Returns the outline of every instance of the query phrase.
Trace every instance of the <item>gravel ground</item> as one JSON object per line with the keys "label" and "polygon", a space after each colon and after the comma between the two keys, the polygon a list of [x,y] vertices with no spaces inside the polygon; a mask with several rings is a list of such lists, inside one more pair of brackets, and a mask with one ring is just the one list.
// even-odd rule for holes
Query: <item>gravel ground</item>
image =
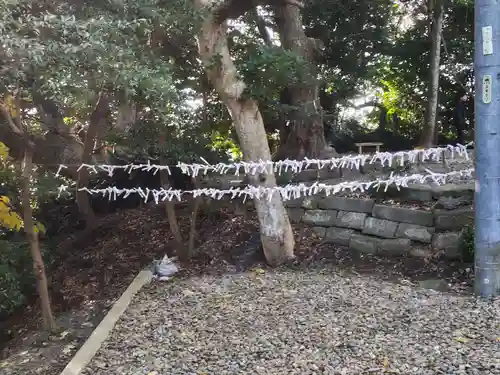
{"label": "gravel ground", "polygon": [[82,374],[148,374],[152,375],[211,374],[217,375],[232,374],[421,374],[500,374],[500,300],[490,302],[480,301],[472,297],[423,289],[411,284],[387,282],[371,275],[355,275],[328,266],[304,270],[269,270],[219,276],[202,276],[176,280],[165,284],[152,284],[139,293],[108,339]]}

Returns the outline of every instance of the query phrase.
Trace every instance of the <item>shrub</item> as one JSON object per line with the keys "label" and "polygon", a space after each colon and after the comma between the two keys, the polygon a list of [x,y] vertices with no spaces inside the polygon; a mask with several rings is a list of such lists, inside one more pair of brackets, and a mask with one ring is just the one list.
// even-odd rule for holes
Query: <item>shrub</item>
{"label": "shrub", "polygon": [[467,226],[462,230],[460,249],[463,262],[474,262],[475,252],[475,243],[474,230],[474,226]]}
{"label": "shrub", "polygon": [[[33,272],[33,263],[29,248],[29,244],[25,241],[14,239],[12,240],[0,239],[0,320],[5,319],[24,304],[27,297],[36,292],[36,282]],[[42,246],[41,251],[47,266],[51,261],[50,253],[47,248]]]}

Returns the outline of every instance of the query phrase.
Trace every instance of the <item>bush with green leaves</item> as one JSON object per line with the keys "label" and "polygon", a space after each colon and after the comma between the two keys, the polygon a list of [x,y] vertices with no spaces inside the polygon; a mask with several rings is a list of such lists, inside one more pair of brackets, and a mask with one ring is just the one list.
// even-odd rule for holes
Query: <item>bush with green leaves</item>
{"label": "bush with green leaves", "polygon": [[462,259],[465,262],[474,262],[475,252],[475,245],[474,226],[467,226],[462,230],[461,241],[461,245],[460,247]]}
{"label": "bush with green leaves", "polygon": [[[5,319],[15,311],[24,305],[26,298],[36,292],[36,282],[33,272],[33,263],[28,243],[24,240],[16,239],[18,238],[8,239],[0,239],[0,321]],[[41,243],[41,249],[46,265],[50,265],[52,259],[49,249]],[[14,233],[14,238],[18,235]]]}

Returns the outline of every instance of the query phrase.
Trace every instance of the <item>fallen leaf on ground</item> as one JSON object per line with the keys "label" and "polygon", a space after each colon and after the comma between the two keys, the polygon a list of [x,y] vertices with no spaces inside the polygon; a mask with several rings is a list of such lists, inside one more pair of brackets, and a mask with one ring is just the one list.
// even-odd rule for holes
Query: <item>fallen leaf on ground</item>
{"label": "fallen leaf on ground", "polygon": [[384,359],[383,364],[384,368],[388,368],[389,366],[389,361],[387,357],[385,358]]}

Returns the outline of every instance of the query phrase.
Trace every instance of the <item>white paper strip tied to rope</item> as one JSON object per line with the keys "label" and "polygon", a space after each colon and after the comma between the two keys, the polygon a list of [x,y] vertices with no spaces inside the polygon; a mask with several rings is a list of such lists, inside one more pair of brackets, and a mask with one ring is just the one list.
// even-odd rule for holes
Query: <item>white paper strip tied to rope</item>
{"label": "white paper strip tied to rope", "polygon": [[[119,198],[126,198],[132,194],[137,194],[147,202],[151,198],[156,203],[164,201],[181,200],[182,195],[192,195],[193,197],[204,196],[219,200],[224,196],[230,196],[232,200],[236,198],[251,199],[270,199],[277,191],[284,200],[288,200],[317,194],[323,192],[327,195],[333,195],[343,191],[356,192],[365,192],[371,188],[383,188],[386,192],[389,186],[394,185],[398,188],[407,186],[411,183],[418,183],[422,184],[431,182],[440,185],[444,184],[451,178],[461,178],[473,176],[474,168],[444,173],[437,173],[427,170],[428,174],[415,174],[403,176],[391,174],[387,179],[380,179],[365,182],[357,181],[348,181],[332,185],[325,184],[317,182],[311,185],[301,184],[291,184],[284,186],[269,187],[255,186],[247,186],[243,188],[232,188],[223,190],[219,189],[207,188],[192,190],[157,189],[141,188],[142,187],[123,189],[112,187],[97,189],[82,188],[78,191],[84,191],[92,195],[100,195],[114,201]],[[58,189],[60,194],[67,190],[68,186],[62,186]]]}
{"label": "white paper strip tied to rope", "polygon": [[417,150],[411,150],[395,152],[378,152],[374,154],[347,155],[339,158],[323,159],[315,159],[293,160],[287,159],[275,162],[271,161],[241,162],[228,164],[224,163],[219,163],[215,165],[178,163],[177,166],[181,169],[183,173],[192,176],[196,176],[202,171],[205,175],[208,171],[212,171],[222,174],[227,174],[231,172],[238,177],[242,170],[245,175],[253,175],[263,173],[271,170],[279,174],[290,171],[294,173],[298,173],[305,169],[312,167],[319,169],[328,168],[332,170],[338,168],[359,170],[362,165],[379,163],[383,166],[391,166],[395,160],[402,167],[406,161],[411,163],[431,161],[440,161],[444,157],[445,153],[449,153],[449,158],[454,158],[460,156],[468,160],[467,146],[457,144],[457,146],[449,145],[445,147],[440,147]]}
{"label": "white paper strip tied to rope", "polygon": [[[468,159],[467,146],[458,144],[426,149],[391,152],[380,152],[373,154],[347,155],[339,158],[292,160],[288,159],[279,161],[256,161],[246,162],[209,164],[208,162],[204,164],[195,163],[189,164],[180,162],[175,165],[185,174],[192,177],[206,174],[210,171],[222,174],[232,173],[238,177],[243,171],[245,175],[253,175],[263,173],[271,170],[279,174],[290,171],[294,173],[298,173],[311,167],[318,169],[328,168],[332,170],[337,168],[350,169],[359,169],[366,164],[374,164],[379,163],[383,166],[391,166],[395,160],[402,167],[406,161],[410,163],[432,161],[440,161],[447,152],[450,159],[459,156]],[[103,170],[111,177],[115,171],[120,170],[130,173],[136,170],[157,173],[164,170],[170,175],[172,166],[152,164],[149,162],[145,164],[112,165],[100,164],[96,165],[88,164],[81,164],[78,169],[86,168],[91,172],[96,173]],[[61,164],[56,174],[57,177],[62,170],[69,167]]]}

